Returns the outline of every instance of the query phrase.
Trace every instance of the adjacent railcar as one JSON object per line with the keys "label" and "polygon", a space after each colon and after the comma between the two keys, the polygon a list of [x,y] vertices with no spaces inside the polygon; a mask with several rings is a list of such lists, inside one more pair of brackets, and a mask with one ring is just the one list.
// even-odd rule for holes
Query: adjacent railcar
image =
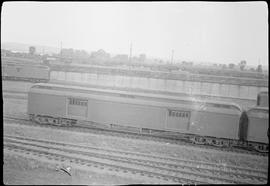
{"label": "adjacent railcar", "polygon": [[5,80],[18,80],[22,81],[41,82],[48,82],[50,78],[50,70],[48,66],[42,65],[32,65],[28,64],[10,63],[5,63],[3,64],[2,65],[2,78]]}
{"label": "adjacent railcar", "polygon": [[247,111],[248,121],[247,141],[253,142],[268,143],[269,143],[267,133],[269,126],[269,109],[265,107],[252,107],[254,108],[251,108]]}
{"label": "adjacent railcar", "polygon": [[263,91],[263,92],[258,93],[257,100],[257,106],[260,107],[269,107],[269,102],[268,104],[269,100],[268,97],[268,93],[267,91]]}
{"label": "adjacent railcar", "polygon": [[32,119],[40,123],[50,123],[58,125],[66,125],[75,124],[77,120],[82,120],[91,121],[99,123],[112,124],[142,128],[170,131],[177,131],[186,134],[196,135],[195,141],[204,143],[206,139],[209,143],[222,143],[217,139],[223,139],[238,140],[239,121],[242,111],[240,107],[235,104],[231,104],[220,102],[209,102],[197,101],[190,99],[182,99],[177,97],[156,95],[155,94],[135,93],[124,91],[109,90],[60,85],[56,84],[36,84],[30,88],[28,98],[28,113]]}
{"label": "adjacent railcar", "polygon": [[[268,94],[267,90],[262,92],[258,93],[257,100],[257,105],[247,110],[247,126],[246,139],[251,145],[258,142],[262,144],[269,144],[269,113],[268,98]],[[264,150],[265,146],[258,144],[260,145],[255,145],[256,149],[262,151],[260,150]]]}

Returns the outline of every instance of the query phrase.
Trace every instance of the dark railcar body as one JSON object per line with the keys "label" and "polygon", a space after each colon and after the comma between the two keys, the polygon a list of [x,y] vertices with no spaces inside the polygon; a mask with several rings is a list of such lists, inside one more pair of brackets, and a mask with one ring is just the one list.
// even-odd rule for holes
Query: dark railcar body
{"label": "dark railcar body", "polygon": [[33,81],[40,82],[40,81],[44,82],[48,82],[50,78],[50,70],[48,66],[42,65],[33,65],[27,64],[9,63],[5,63],[3,64],[2,65],[2,77],[3,79],[14,80]]}
{"label": "dark railcar body", "polygon": [[248,109],[247,113],[248,119],[248,124],[247,129],[248,127],[247,134],[247,141],[256,142],[267,143],[268,145],[269,141],[267,133],[269,129],[269,108],[265,107],[254,107],[249,109]]}
{"label": "dark railcar body", "polygon": [[124,91],[105,90],[90,88],[84,88],[73,86],[68,86],[52,84],[37,84],[30,89],[28,99],[28,114],[32,116],[50,116],[56,118],[70,118],[76,120],[82,120],[91,121],[99,123],[112,124],[142,128],[157,129],[157,130],[174,131],[190,134],[195,134],[203,136],[210,136],[220,138],[238,139],[239,120],[242,112],[241,108],[234,104],[230,104],[221,102],[210,102],[198,101],[190,99],[181,99],[177,97],[140,93],[132,93]]}
{"label": "dark railcar body", "polygon": [[266,92],[260,92],[257,97],[257,106],[260,107],[269,107],[269,102],[268,104],[269,101],[268,96],[268,92],[264,91]]}

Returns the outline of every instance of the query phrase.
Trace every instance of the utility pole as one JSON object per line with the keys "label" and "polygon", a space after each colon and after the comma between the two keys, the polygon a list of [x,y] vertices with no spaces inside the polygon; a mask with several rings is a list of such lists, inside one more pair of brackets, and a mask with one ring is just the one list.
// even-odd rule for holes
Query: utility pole
{"label": "utility pole", "polygon": [[173,60],[174,50],[172,50],[171,59],[171,64],[173,64]]}
{"label": "utility pole", "polygon": [[60,57],[62,60],[62,40],[60,43]]}
{"label": "utility pole", "polygon": [[129,60],[131,63],[132,55],[132,42],[130,45],[130,51]]}

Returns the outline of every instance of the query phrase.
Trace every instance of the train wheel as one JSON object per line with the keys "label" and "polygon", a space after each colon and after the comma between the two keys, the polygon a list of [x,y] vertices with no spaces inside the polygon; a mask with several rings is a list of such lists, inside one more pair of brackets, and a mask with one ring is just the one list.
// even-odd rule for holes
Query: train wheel
{"label": "train wheel", "polygon": [[48,118],[48,121],[50,124],[59,126],[62,124],[60,124],[58,119],[54,118]]}
{"label": "train wheel", "polygon": [[35,116],[35,121],[40,124],[48,124],[48,119],[41,116],[37,116],[36,118]]}
{"label": "train wheel", "polygon": [[62,118],[59,120],[59,123],[63,126],[71,126],[75,124],[76,124],[76,120],[73,120]]}
{"label": "train wheel", "polygon": [[229,141],[224,140],[223,143],[223,147],[230,147],[230,145]]}
{"label": "train wheel", "polygon": [[229,147],[230,146],[229,141],[225,140],[220,140],[220,146],[223,147]]}
{"label": "train wheel", "polygon": [[206,144],[206,142],[205,138],[198,136],[196,136],[193,140],[193,141],[195,144],[202,145]]}
{"label": "train wheel", "polygon": [[77,120],[71,120],[71,125],[75,125],[77,122]]}
{"label": "train wheel", "polygon": [[35,121],[35,116],[31,114],[29,116],[30,121]]}
{"label": "train wheel", "polygon": [[212,145],[218,147],[223,147],[224,145],[223,141],[218,139],[213,139],[212,141]]}
{"label": "train wheel", "polygon": [[63,117],[60,121],[61,125],[65,126],[69,126],[71,124],[70,120],[66,119],[63,119]]}
{"label": "train wheel", "polygon": [[269,147],[267,145],[259,144],[255,144],[253,147],[253,149],[259,152],[265,153],[269,151]]}

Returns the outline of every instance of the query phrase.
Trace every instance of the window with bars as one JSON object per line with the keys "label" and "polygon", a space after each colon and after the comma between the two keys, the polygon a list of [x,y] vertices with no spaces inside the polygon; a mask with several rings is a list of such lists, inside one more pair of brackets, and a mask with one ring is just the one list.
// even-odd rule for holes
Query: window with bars
{"label": "window with bars", "polygon": [[73,98],[69,98],[69,105],[85,106],[87,107],[87,105],[88,101],[84,99]]}
{"label": "window with bars", "polygon": [[21,68],[17,67],[16,70],[18,72],[20,72]]}
{"label": "window with bars", "polygon": [[189,118],[190,116],[190,112],[186,111],[173,110],[169,110],[169,115],[170,117],[174,117]]}

